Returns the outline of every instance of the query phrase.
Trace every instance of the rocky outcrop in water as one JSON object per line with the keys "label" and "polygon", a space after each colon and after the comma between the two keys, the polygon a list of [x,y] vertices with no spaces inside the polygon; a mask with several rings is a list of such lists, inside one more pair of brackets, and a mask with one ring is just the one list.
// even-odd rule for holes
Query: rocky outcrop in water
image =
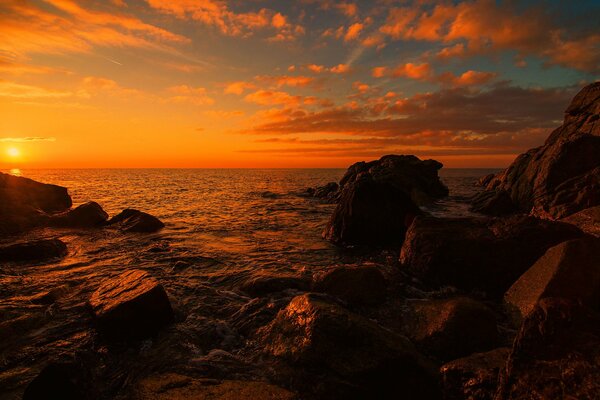
{"label": "rocky outcrop in water", "polygon": [[19,242],[8,246],[0,247],[0,262],[42,262],[63,257],[67,254],[67,248],[64,242],[58,239],[43,239],[41,240]]}
{"label": "rocky outcrop in water", "polygon": [[387,155],[376,161],[355,163],[350,167],[340,182],[340,190],[338,203],[323,233],[323,237],[339,245],[373,244],[378,245],[402,242],[407,226],[416,215],[423,214],[418,206],[448,195],[448,190],[441,182],[437,174],[442,164],[433,160],[421,160],[414,156]]}
{"label": "rocky outcrop in water", "polygon": [[328,202],[335,202],[338,200],[339,190],[339,184],[335,182],[331,182],[325,185],[312,188],[308,188],[301,193],[300,195],[304,197],[310,197],[324,200]]}
{"label": "rocky outcrop in water", "polygon": [[116,228],[123,232],[152,233],[161,229],[165,226],[159,219],[151,215],[141,211],[133,209],[126,209],[109,220],[106,224],[109,227]]}
{"label": "rocky outcrop in water", "polygon": [[103,226],[108,219],[108,215],[97,202],[87,202],[75,208],[65,212],[57,214],[51,216],[48,224],[52,226],[74,228],[90,228]]}
{"label": "rocky outcrop in water", "polygon": [[313,282],[313,291],[326,293],[339,298],[353,305],[375,305],[384,302],[386,298],[386,289],[387,283],[382,273],[374,266],[363,266],[359,267],[340,267],[315,275]]}
{"label": "rocky outcrop in water", "polygon": [[[531,150],[519,156],[508,169],[493,178],[482,180],[488,190],[474,200],[474,210],[493,215],[516,211],[554,219],[562,218],[587,208],[600,205],[600,81],[584,87],[576,96],[566,110],[563,124],[550,135],[543,146]],[[508,198],[512,204],[507,203]]]}

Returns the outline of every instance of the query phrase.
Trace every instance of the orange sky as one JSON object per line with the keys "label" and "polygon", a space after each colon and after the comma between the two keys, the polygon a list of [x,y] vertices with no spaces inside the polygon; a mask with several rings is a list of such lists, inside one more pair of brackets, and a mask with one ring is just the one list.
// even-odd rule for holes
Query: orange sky
{"label": "orange sky", "polygon": [[345,167],[355,161],[373,159],[389,153],[410,154],[437,159],[450,167],[494,167],[507,165],[520,152],[542,143],[552,128],[558,126],[570,98],[584,83],[598,79],[600,60],[600,33],[594,17],[600,9],[593,1],[580,1],[573,7],[564,2],[500,2],[481,0],[458,2],[317,0],[282,1],[160,0],[3,0],[0,4],[0,169],[16,168],[161,167]]}

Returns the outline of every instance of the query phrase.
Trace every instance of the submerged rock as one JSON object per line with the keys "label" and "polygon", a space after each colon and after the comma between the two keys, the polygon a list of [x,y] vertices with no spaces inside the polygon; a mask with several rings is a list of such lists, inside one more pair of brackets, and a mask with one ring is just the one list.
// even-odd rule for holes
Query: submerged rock
{"label": "submerged rock", "polygon": [[[516,209],[522,212],[548,218],[559,219],[595,205],[600,205],[600,131],[600,81],[585,87],[577,94],[567,109],[563,124],[550,135],[543,146],[531,150],[519,156],[506,170],[487,182],[488,191],[477,198],[475,202],[479,211],[497,215],[507,208],[504,199],[508,197]],[[483,197],[488,197],[486,206],[481,205]],[[489,200],[489,196],[498,196],[493,200]]]}
{"label": "submerged rock", "polygon": [[313,290],[317,292],[326,293],[339,298],[353,305],[375,305],[384,302],[386,298],[386,281],[382,273],[375,266],[365,266],[361,267],[339,267],[324,273],[318,274],[314,277]]}
{"label": "submerged rock", "polygon": [[133,209],[126,209],[110,219],[107,223],[108,226],[116,228],[124,232],[152,233],[161,229],[165,226],[159,219],[149,214]]}
{"label": "submerged rock", "polygon": [[596,206],[581,211],[562,219],[561,221],[575,225],[583,231],[591,235],[598,237],[600,237],[600,206]]}
{"label": "submerged rock", "polygon": [[476,290],[483,291],[492,296],[499,297],[549,248],[567,240],[580,237],[584,234],[572,225],[540,219],[528,216],[513,216],[508,218],[444,218],[420,217],[415,220],[408,231],[400,255],[400,261],[406,270],[429,285],[436,287],[451,286],[467,291]]}
{"label": "submerged rock", "polygon": [[568,241],[551,248],[507,290],[504,298],[508,305],[518,313],[518,317],[524,317],[531,312],[540,299],[548,297],[558,297],[572,300],[586,306],[600,310],[600,239],[587,237],[585,238]]}
{"label": "submerged rock", "polygon": [[265,352],[285,360],[291,364],[310,369],[316,369],[351,384],[353,390],[351,395],[338,391],[326,395],[321,393],[322,397],[347,398],[409,398],[430,399],[439,397],[436,371],[416,350],[407,338],[384,329],[372,321],[350,312],[333,302],[315,294],[306,294],[294,298],[286,308],[280,311],[274,321],[260,331],[258,335]]}
{"label": "submerged rock", "polygon": [[418,347],[442,360],[450,360],[477,352],[489,350],[497,346],[499,340],[495,315],[487,306],[470,298],[459,297],[450,299],[438,300],[415,301],[409,302],[411,309],[404,321],[407,335]]}
{"label": "submerged rock", "polygon": [[108,337],[117,339],[142,338],[150,336],[154,334],[173,319],[173,311],[168,297],[162,285],[145,271],[139,270],[131,270],[104,282],[91,296],[89,303],[99,331]]}
{"label": "submerged rock", "polygon": [[64,242],[58,239],[44,239],[42,240],[38,240],[18,243],[0,248],[0,262],[40,262],[63,257],[67,254],[67,247]]}
{"label": "submerged rock", "polygon": [[505,367],[502,371],[498,391],[493,399],[497,400],[580,399],[597,399],[600,395],[600,314],[567,300],[555,298],[542,299],[525,320],[514,342],[512,350]]}
{"label": "submerged rock", "polygon": [[97,202],[89,202],[79,206],[74,209],[67,211],[63,213],[51,216],[49,223],[50,225],[59,227],[80,228],[87,228],[98,227],[104,225],[108,219],[108,215]]}
{"label": "submerged rock", "polygon": [[240,285],[239,288],[242,292],[249,294],[250,296],[257,297],[263,296],[271,293],[283,291],[288,289],[292,289],[305,291],[309,289],[310,283],[307,278],[300,276],[288,274],[289,275],[262,275],[251,277]]}

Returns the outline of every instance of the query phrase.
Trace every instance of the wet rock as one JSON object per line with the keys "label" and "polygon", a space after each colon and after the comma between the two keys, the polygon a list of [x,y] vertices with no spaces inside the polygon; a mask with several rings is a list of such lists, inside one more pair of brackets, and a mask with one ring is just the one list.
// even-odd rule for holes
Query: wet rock
{"label": "wet rock", "polygon": [[517,399],[521,400],[548,399],[597,399],[600,394],[600,319],[598,313],[567,300],[555,298],[542,299],[525,320],[516,338],[505,368],[501,371],[499,388],[494,399],[499,400]]}
{"label": "wet rock", "polygon": [[292,400],[297,398],[294,393],[266,382],[255,381],[223,380],[200,378],[194,378],[182,375],[170,373],[146,378],[139,382],[135,388],[133,398],[137,400],[175,400],[194,399],[227,400],[255,400],[259,399]]}
{"label": "wet rock", "polygon": [[540,299],[547,297],[558,297],[572,300],[586,306],[600,310],[600,239],[589,237],[564,242],[551,248],[509,288],[504,297],[506,302],[517,314],[518,318],[524,317],[531,312]]}
{"label": "wet rock", "polygon": [[470,298],[460,297],[451,299],[416,301],[409,302],[411,310],[404,320],[407,335],[420,349],[442,360],[450,360],[477,352],[490,350],[497,346],[499,341],[496,320],[493,311],[483,304]]}
{"label": "wet rock", "polygon": [[429,285],[436,287],[451,286],[467,291],[475,290],[482,291],[493,297],[500,297],[547,249],[564,241],[580,237],[584,234],[572,225],[540,219],[534,217],[517,215],[505,218],[444,218],[422,217],[417,218],[408,230],[405,241],[401,249],[400,260],[406,270]]}
{"label": "wet rock", "polygon": [[149,214],[133,209],[127,209],[110,219],[107,223],[108,226],[115,227],[124,232],[152,233],[161,229],[165,226],[159,219]]}
{"label": "wet rock", "polygon": [[52,362],[45,367],[27,386],[23,395],[23,400],[59,399],[64,400],[75,400],[94,399],[93,393],[90,393],[89,386],[90,384],[89,379],[80,363],[70,362]]}
{"label": "wet rock", "polygon": [[239,290],[251,296],[256,297],[264,296],[275,292],[279,292],[290,289],[306,291],[310,288],[310,281],[305,277],[293,275],[260,275],[251,277],[240,285]]}
{"label": "wet rock", "polygon": [[42,240],[38,240],[18,243],[8,246],[0,247],[0,262],[41,262],[63,257],[67,254],[67,247],[60,239],[44,239]]}
{"label": "wet rock", "polygon": [[339,184],[335,182],[331,182],[325,185],[312,188],[308,188],[303,192],[300,195],[304,197],[309,197],[321,199],[325,200],[332,203],[337,201],[339,193]]}
{"label": "wet rock", "polygon": [[487,187],[490,182],[495,178],[496,174],[492,174],[494,173],[481,177],[477,182],[477,185],[483,187]]}
{"label": "wet rock", "polygon": [[361,267],[340,267],[314,276],[313,291],[326,293],[339,298],[353,305],[375,305],[384,302],[386,298],[386,281],[382,273],[375,266],[365,266]]}
{"label": "wet rock", "polygon": [[173,319],[173,313],[170,302],[164,289],[157,280],[151,277],[147,272],[140,270],[131,270],[104,282],[92,295],[89,302],[92,312],[95,318],[98,330],[108,337],[118,339],[141,338],[151,336]]}
{"label": "wet rock", "polygon": [[[507,192],[514,206],[520,211],[547,218],[558,219],[600,204],[600,128],[600,81],[585,87],[577,94],[567,109],[563,124],[549,136],[543,146],[528,151],[517,158],[509,168],[489,181],[487,185],[488,190]],[[500,211],[492,207],[481,210],[491,212],[497,215]]]}
{"label": "wet rock", "polygon": [[253,336],[256,331],[272,321],[280,310],[289,304],[291,297],[286,297],[274,298],[270,297],[255,298],[243,305],[231,318],[231,324],[233,328],[241,334],[247,337]]}
{"label": "wet rock", "polygon": [[372,321],[348,311],[336,303],[314,294],[306,294],[294,298],[286,308],[280,311],[274,321],[258,333],[259,340],[265,352],[297,366],[310,369],[317,369],[330,376],[337,376],[340,380],[351,383],[353,389],[351,395],[341,394],[339,391],[324,397],[335,398],[364,398],[368,396],[372,398],[418,398],[423,399],[438,398],[437,373],[433,368],[416,350],[407,338],[384,329]]}
{"label": "wet rock", "polygon": [[104,225],[108,219],[108,215],[97,202],[89,202],[79,206],[74,209],[67,211],[63,213],[51,216],[49,223],[50,225],[59,227],[80,228],[89,228],[98,227]]}
{"label": "wet rock", "polygon": [[423,161],[414,156],[402,156],[390,155],[373,162],[359,162],[350,167],[340,182],[339,201],[323,233],[323,237],[339,245],[388,244],[402,242],[407,226],[416,215],[423,214],[417,205],[429,203],[432,199],[446,196],[449,192],[439,179],[437,172],[443,165],[433,160]]}
{"label": "wet rock", "polygon": [[505,190],[488,190],[476,195],[471,201],[471,211],[494,216],[500,216],[515,213],[518,211],[517,207],[514,205],[510,196]]}
{"label": "wet rock", "polygon": [[498,374],[503,367],[510,352],[510,348],[499,348],[483,353],[478,353],[452,361],[442,366],[440,370],[442,377],[444,395],[444,399],[449,400],[492,400],[498,384]]}
{"label": "wet rock", "polygon": [[600,206],[588,208],[562,219],[561,221],[572,224],[576,226],[583,231],[591,235],[598,237],[600,237]]}

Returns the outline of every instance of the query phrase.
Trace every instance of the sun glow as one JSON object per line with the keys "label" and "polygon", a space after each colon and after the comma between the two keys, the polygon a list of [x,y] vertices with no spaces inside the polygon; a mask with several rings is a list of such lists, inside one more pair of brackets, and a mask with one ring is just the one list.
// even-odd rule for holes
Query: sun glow
{"label": "sun glow", "polygon": [[8,156],[12,158],[16,158],[20,156],[21,154],[20,150],[19,149],[14,147],[9,147],[6,152]]}

